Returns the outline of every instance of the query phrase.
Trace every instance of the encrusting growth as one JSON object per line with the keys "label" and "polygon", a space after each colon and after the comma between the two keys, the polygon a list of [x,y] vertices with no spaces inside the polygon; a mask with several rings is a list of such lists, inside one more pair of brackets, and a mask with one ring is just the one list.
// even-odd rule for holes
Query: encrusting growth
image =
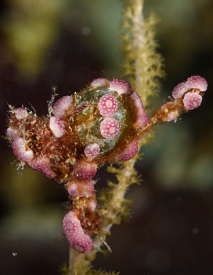
{"label": "encrusting growth", "polygon": [[10,106],[10,116],[6,136],[12,146],[12,150],[22,166],[26,164],[33,169],[42,171],[49,178],[53,178],[60,183],[64,183],[69,196],[70,204],[68,211],[63,220],[63,228],[68,241],[75,250],[81,253],[89,253],[93,247],[93,236],[99,233],[106,209],[98,208],[95,193],[95,176],[99,167],[106,163],[129,160],[135,156],[138,150],[138,141],[158,122],[176,121],[182,113],[199,107],[202,101],[202,96],[207,88],[207,81],[201,76],[190,76],[187,81],[179,84],[175,87],[172,93],[174,99],[166,103],[156,111],[152,118],[148,119],[140,97],[125,80],[115,79],[111,81],[101,78],[95,80],[82,91],[71,96],[65,96],[56,101],[48,117],[38,117],[31,111],[25,108],[16,109]]}

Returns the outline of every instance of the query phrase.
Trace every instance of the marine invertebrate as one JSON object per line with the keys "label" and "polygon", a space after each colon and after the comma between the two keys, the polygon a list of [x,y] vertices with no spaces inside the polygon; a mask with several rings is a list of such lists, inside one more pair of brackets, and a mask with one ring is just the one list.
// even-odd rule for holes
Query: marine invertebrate
{"label": "marine invertebrate", "polygon": [[93,246],[92,239],[86,234],[84,232],[81,226],[80,220],[78,219],[76,213],[73,211],[69,211],[65,216],[63,220],[63,225],[66,237],[73,248],[77,250],[78,252],[83,253],[87,253],[91,250]]}
{"label": "marine invertebrate", "polygon": [[102,79],[96,80],[73,98],[67,96],[60,99],[54,104],[53,111],[58,115],[44,118],[39,117],[23,108],[15,109],[11,107],[9,123],[7,131],[7,138],[11,142],[13,151],[16,156],[23,164],[27,164],[33,169],[42,171],[48,178],[54,178],[59,182],[64,183],[72,202],[70,208],[63,221],[64,230],[70,245],[79,252],[87,253],[93,248],[91,234],[98,234],[101,225],[103,213],[102,209],[96,209],[97,203],[95,196],[93,179],[97,172],[98,167],[108,162],[125,161],[135,156],[138,150],[138,142],[157,122],[177,120],[180,114],[197,107],[201,104],[203,91],[208,88],[205,79],[199,76],[192,76],[183,84],[176,86],[173,92],[174,100],[164,104],[156,112],[149,121],[139,95],[131,88],[130,84],[122,80],[115,79],[111,81]]}
{"label": "marine invertebrate", "polygon": [[111,139],[115,137],[119,132],[119,125],[118,121],[114,118],[106,118],[103,120],[102,121],[100,125],[100,130],[101,134],[104,138]]}
{"label": "marine invertebrate", "polygon": [[98,108],[102,116],[110,116],[116,113],[116,112],[118,108],[118,102],[114,96],[110,94],[104,94],[100,99],[98,104]]}
{"label": "marine invertebrate", "polygon": [[172,92],[172,94],[173,98],[178,99],[176,98],[181,98],[186,92],[190,90],[197,89],[201,91],[201,92],[205,92],[207,89],[207,82],[203,77],[199,76],[192,76],[188,78],[186,82],[182,82],[175,86]]}
{"label": "marine invertebrate", "polygon": [[202,102],[202,97],[201,95],[196,93],[197,92],[189,92],[184,96],[183,100],[184,108],[185,106],[186,110],[191,110],[196,108],[200,106]]}
{"label": "marine invertebrate", "polygon": [[99,147],[98,143],[94,143],[87,145],[84,150],[85,156],[92,159],[93,158],[97,157],[99,155],[100,151],[100,145]]}
{"label": "marine invertebrate", "polygon": [[[10,109],[10,117],[6,135],[12,146],[14,153],[20,161],[34,169],[42,171],[46,176],[64,184],[68,193],[69,205],[63,221],[63,228],[68,241],[74,250],[73,255],[72,269],[78,271],[73,274],[86,274],[82,270],[87,271],[89,259],[93,259],[96,252],[101,250],[101,244],[106,244],[105,239],[113,223],[118,223],[121,215],[125,212],[127,202],[124,197],[126,191],[130,184],[137,181],[134,165],[139,145],[146,139],[146,134],[159,122],[165,122],[176,121],[181,114],[197,107],[201,104],[203,92],[208,88],[205,79],[199,76],[193,76],[175,87],[173,94],[174,99],[162,105],[149,120],[145,110],[148,104],[148,97],[154,94],[157,84],[156,77],[163,75],[161,68],[162,59],[155,51],[156,46],[153,39],[153,32],[149,29],[155,21],[153,16],[145,23],[141,14],[142,6],[139,1],[128,1],[126,11],[128,22],[125,27],[128,34],[124,40],[125,57],[123,63],[124,75],[131,84],[124,80],[118,79],[109,80],[102,78],[95,79],[82,91],[73,95],[60,98],[53,106],[49,106],[49,113],[47,117],[38,117],[32,112],[24,108]],[[95,191],[95,177],[98,168],[104,164],[130,160],[127,164],[123,164],[122,169],[111,168],[118,178],[118,184],[111,184],[111,189],[103,199],[103,203],[98,208]],[[84,254],[89,254],[87,258],[83,258]]]}
{"label": "marine invertebrate", "polygon": [[26,145],[26,140],[20,137],[18,137],[14,139],[12,143],[12,148],[14,153],[19,160],[27,163],[31,161],[33,157],[33,152],[32,150],[28,150]]}
{"label": "marine invertebrate", "polygon": [[62,117],[67,109],[71,106],[73,100],[72,96],[63,96],[63,97],[57,100],[53,106],[53,112],[56,118],[57,117]]}
{"label": "marine invertebrate", "polygon": [[64,131],[65,126],[62,120],[61,120],[57,117],[52,116],[50,119],[49,126],[49,127],[55,136],[57,138],[61,137],[64,134],[65,130]]}

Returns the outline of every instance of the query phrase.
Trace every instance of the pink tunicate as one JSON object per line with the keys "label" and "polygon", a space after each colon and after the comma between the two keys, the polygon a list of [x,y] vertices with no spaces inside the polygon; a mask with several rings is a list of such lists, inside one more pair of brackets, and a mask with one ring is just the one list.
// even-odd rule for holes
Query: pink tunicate
{"label": "pink tunicate", "polygon": [[196,75],[197,76],[192,76],[188,78],[186,82],[182,82],[175,86],[175,87],[172,92],[173,98],[177,99],[182,97],[186,92],[192,89],[197,89],[201,91],[202,92],[206,91],[208,86],[206,79],[200,76]]}
{"label": "pink tunicate", "polygon": [[100,99],[98,104],[98,108],[102,116],[110,116],[114,114],[115,114],[118,109],[118,102],[116,98],[113,95],[109,94],[104,94]]}
{"label": "pink tunicate", "polygon": [[62,117],[67,109],[71,106],[72,102],[72,96],[63,96],[63,97],[57,100],[53,106],[53,112],[56,118],[57,117]]}
{"label": "pink tunicate", "polygon": [[28,114],[27,110],[24,108],[19,108],[14,111],[14,112],[17,119],[21,120],[22,119],[26,119],[28,115]]}
{"label": "pink tunicate", "polygon": [[110,81],[104,78],[98,78],[94,80],[93,80],[90,85],[92,88],[96,88],[104,86],[109,86],[110,82]]}
{"label": "pink tunicate", "polygon": [[134,91],[130,97],[134,102],[134,104],[136,108],[137,115],[136,128],[140,128],[145,126],[148,122],[148,118],[146,114],[145,109],[143,105],[140,97],[137,92]]}
{"label": "pink tunicate", "polygon": [[189,92],[187,93],[186,93],[183,99],[183,103],[186,110],[192,110],[200,106],[202,102],[202,96],[197,93],[193,92]]}
{"label": "pink tunicate", "polygon": [[79,186],[78,182],[76,183],[74,182],[72,183],[67,186],[67,190],[69,194],[73,197],[77,197],[77,196],[81,197],[80,194]]}
{"label": "pink tunicate", "polygon": [[17,158],[21,161],[28,163],[33,157],[33,151],[31,150],[27,150],[26,147],[26,140],[20,137],[18,137],[14,139],[12,143],[12,149]]}
{"label": "pink tunicate", "polygon": [[40,157],[33,158],[30,162],[31,163],[28,163],[31,168],[35,170],[39,170],[43,172],[48,178],[54,178],[56,176],[55,172],[51,169],[50,165],[50,161],[48,157],[44,156],[40,156]]}
{"label": "pink tunicate", "polygon": [[56,177],[56,173],[49,167],[46,167],[46,168],[42,170],[42,171],[46,177],[51,178],[55,178]]}
{"label": "pink tunicate", "polygon": [[88,235],[84,233],[83,229],[79,220],[77,217],[76,213],[73,211],[69,211],[65,216],[63,220],[63,226],[66,237],[71,246],[72,247],[79,252],[82,253],[86,254],[86,253],[90,252],[93,247],[93,243],[91,237]]}
{"label": "pink tunicate", "polygon": [[101,122],[100,126],[100,130],[101,134],[104,138],[111,139],[113,138],[118,134],[119,130],[119,123],[116,119],[109,117],[107,118],[106,118]]}
{"label": "pink tunicate", "polygon": [[96,175],[97,169],[97,164],[93,162],[88,162],[83,160],[79,160],[81,161],[76,162],[73,168],[74,175],[78,178],[83,180],[87,180],[91,179]]}
{"label": "pink tunicate", "polygon": [[13,127],[8,127],[6,131],[6,137],[11,140],[14,140],[17,136],[18,138],[18,131],[17,130],[12,128]]}
{"label": "pink tunicate", "polygon": [[86,180],[82,181],[76,179],[68,183],[67,188],[68,193],[73,197],[77,197],[77,196],[81,197],[85,197],[88,198],[94,195],[95,191],[94,186],[94,181],[90,180]]}
{"label": "pink tunicate", "polygon": [[203,92],[207,90],[208,85],[206,79],[198,75],[194,76],[192,76],[188,78],[186,82],[186,86],[188,87],[188,91],[190,89],[198,89]]}
{"label": "pink tunicate", "polygon": [[172,95],[174,99],[177,99],[182,97],[184,93],[186,93],[188,90],[188,88],[185,82],[182,82],[180,83],[174,87],[173,92],[172,90]]}
{"label": "pink tunicate", "polygon": [[117,161],[125,161],[129,160],[135,156],[137,154],[138,150],[138,140],[134,140],[130,142],[127,146],[122,153],[117,156]]}
{"label": "pink tunicate", "polygon": [[130,84],[127,82],[123,80],[119,79],[115,79],[110,82],[110,87],[108,88],[112,91],[116,91],[119,94],[124,94],[128,95],[132,94],[133,91]]}
{"label": "pink tunicate", "polygon": [[100,152],[100,147],[97,143],[94,143],[87,145],[84,150],[84,152],[85,156],[92,159],[98,156]]}
{"label": "pink tunicate", "polygon": [[55,136],[55,137],[59,138],[60,137],[65,133],[65,129],[64,122],[60,119],[58,117],[54,117],[54,116],[50,118],[50,121],[49,126],[51,130]]}

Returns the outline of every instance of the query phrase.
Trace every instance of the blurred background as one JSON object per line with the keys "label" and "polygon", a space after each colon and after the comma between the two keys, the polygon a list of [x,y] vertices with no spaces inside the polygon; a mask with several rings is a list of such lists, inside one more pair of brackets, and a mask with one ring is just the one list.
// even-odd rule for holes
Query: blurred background
{"label": "blurred background", "polygon": [[[68,258],[68,245],[63,235],[61,223],[64,213],[64,204],[68,198],[63,187],[52,180],[46,179],[40,172],[31,170],[26,167],[21,176],[17,172],[17,163],[4,137],[7,123],[8,104],[18,107],[25,106],[35,108],[38,115],[47,115],[47,103],[55,86],[60,96],[70,94],[80,90],[97,77],[117,78],[121,76],[119,69],[120,58],[119,47],[119,24],[123,5],[117,0],[92,0],[88,1],[78,0],[2,0],[0,4],[0,130],[1,134],[0,181],[0,274],[7,275],[60,274],[59,268]],[[153,110],[168,98],[174,86],[191,75],[201,75],[207,79],[209,86],[201,107],[183,116],[178,122],[160,125],[155,128],[155,142],[142,148],[143,159],[137,163],[137,169],[144,180],[140,186],[132,186],[128,194],[129,198],[134,198],[134,204],[130,221],[113,227],[111,236],[107,240],[113,251],[107,259],[100,253],[93,264],[98,269],[120,271],[120,275],[153,275],[157,274],[168,275],[213,275],[213,106],[213,97],[211,89],[213,82],[213,0],[145,0],[145,15],[152,11],[156,12],[162,21],[156,28],[161,53],[165,59],[167,78],[163,80],[159,96],[153,99]],[[111,177],[102,167],[98,175],[97,191],[106,186],[107,178]]]}

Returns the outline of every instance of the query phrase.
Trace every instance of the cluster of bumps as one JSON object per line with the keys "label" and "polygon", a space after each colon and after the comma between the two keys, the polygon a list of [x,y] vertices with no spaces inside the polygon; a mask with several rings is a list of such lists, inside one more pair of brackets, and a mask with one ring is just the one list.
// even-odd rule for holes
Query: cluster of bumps
{"label": "cluster of bumps", "polygon": [[207,83],[205,79],[199,76],[193,76],[175,87],[172,93],[174,99],[161,107],[149,121],[139,95],[132,88],[129,83],[119,79],[109,80],[103,78],[95,79],[83,90],[70,96],[65,96],[57,100],[51,108],[48,117],[37,117],[36,114],[24,107],[16,109],[10,106],[8,127],[6,132],[6,136],[12,147],[13,152],[22,165],[26,164],[33,169],[42,171],[46,176],[64,184],[69,196],[70,203],[68,211],[63,220],[63,228],[68,241],[75,250],[82,253],[88,253],[93,247],[92,235],[98,234],[103,217],[102,211],[97,208],[97,204],[94,185],[97,168],[108,162],[112,164],[118,161],[125,161],[134,157],[138,150],[138,143],[142,136],[158,121],[175,121],[181,113],[197,108],[202,103],[202,94],[207,88]]}

